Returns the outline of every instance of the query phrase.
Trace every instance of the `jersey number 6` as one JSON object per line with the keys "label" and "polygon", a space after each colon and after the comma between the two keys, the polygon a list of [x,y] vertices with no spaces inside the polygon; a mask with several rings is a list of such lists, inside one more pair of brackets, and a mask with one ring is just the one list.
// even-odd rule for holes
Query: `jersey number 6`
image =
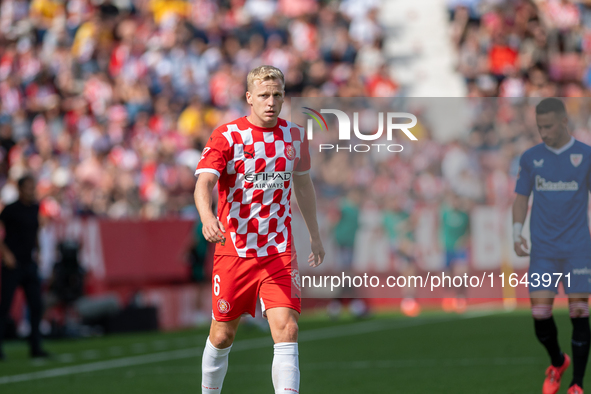
{"label": "jersey number 6", "polygon": [[213,288],[215,297],[216,296],[218,296],[220,292],[220,284],[219,286],[220,279],[219,275],[215,275],[214,278],[214,286]]}

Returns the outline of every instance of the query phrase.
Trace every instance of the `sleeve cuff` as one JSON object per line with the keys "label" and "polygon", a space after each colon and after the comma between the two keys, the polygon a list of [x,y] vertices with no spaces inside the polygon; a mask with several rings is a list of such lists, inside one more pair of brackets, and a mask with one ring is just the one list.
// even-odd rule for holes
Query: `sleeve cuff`
{"label": "sleeve cuff", "polygon": [[194,174],[195,177],[201,173],[205,173],[203,172],[215,174],[218,178],[220,177],[220,173],[217,170],[209,168],[200,168],[202,169],[197,169]]}
{"label": "sleeve cuff", "polygon": [[294,174],[299,176],[301,175],[305,175],[309,173],[310,171],[311,170],[307,170],[305,171],[294,171]]}

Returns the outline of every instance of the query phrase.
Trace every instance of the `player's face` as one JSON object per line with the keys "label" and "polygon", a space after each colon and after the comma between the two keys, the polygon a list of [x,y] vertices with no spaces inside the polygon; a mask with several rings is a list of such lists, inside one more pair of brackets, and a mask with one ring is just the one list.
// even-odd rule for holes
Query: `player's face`
{"label": "player's face", "polygon": [[246,95],[247,101],[251,108],[250,121],[257,126],[264,127],[274,127],[277,123],[277,119],[281,110],[284,99],[284,88],[283,84],[280,80],[272,79],[263,81],[259,80],[254,81],[252,91],[247,91]]}
{"label": "player's face", "polygon": [[568,134],[567,127],[567,117],[556,112],[550,112],[548,113],[536,115],[537,126],[541,137],[545,144],[551,147],[559,148],[564,141],[565,138],[565,134]]}

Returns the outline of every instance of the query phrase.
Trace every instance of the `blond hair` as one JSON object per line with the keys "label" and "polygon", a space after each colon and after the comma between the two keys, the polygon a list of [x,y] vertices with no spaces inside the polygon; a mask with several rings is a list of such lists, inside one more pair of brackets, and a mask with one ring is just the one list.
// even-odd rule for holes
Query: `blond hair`
{"label": "blond hair", "polygon": [[254,82],[258,80],[262,81],[274,79],[281,81],[284,86],[285,84],[284,76],[281,70],[273,66],[267,65],[262,65],[250,71],[247,76],[247,90],[251,92],[254,87]]}

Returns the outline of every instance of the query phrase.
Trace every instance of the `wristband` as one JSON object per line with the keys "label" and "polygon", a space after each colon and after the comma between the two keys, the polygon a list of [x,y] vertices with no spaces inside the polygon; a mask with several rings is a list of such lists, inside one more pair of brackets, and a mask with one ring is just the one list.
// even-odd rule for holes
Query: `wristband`
{"label": "wristband", "polygon": [[515,222],[517,223],[513,223],[513,239],[514,243],[520,243],[521,241],[521,235],[523,227],[523,223]]}

